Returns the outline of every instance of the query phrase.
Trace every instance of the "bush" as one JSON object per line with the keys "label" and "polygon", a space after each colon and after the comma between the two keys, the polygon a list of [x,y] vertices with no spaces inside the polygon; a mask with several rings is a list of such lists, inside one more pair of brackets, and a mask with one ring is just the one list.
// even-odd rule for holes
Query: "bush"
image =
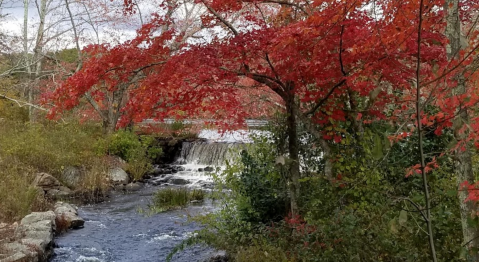
{"label": "bush", "polygon": [[150,209],[157,212],[161,212],[187,206],[190,202],[195,201],[203,201],[205,197],[205,194],[203,190],[197,189],[190,190],[186,188],[180,187],[182,188],[168,188],[160,190],[154,195]]}
{"label": "bush", "polygon": [[161,148],[152,146],[154,141],[154,137],[146,135],[138,135],[130,131],[120,130],[115,133],[107,140],[106,151],[111,155],[116,155],[128,162],[127,172],[132,176],[133,180],[140,180],[146,172],[148,172],[152,167],[151,162],[159,156],[162,152]]}

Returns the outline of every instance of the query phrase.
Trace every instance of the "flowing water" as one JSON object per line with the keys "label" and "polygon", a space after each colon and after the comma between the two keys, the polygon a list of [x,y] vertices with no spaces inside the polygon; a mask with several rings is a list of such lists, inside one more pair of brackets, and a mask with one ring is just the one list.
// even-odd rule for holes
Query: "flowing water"
{"label": "flowing water", "polygon": [[[208,201],[199,205],[191,205],[185,209],[165,212],[148,216],[140,212],[140,209],[147,210],[153,194],[158,190],[167,186],[172,186],[173,181],[183,180],[182,186],[210,188],[212,183],[210,178],[204,170],[210,171],[213,166],[222,166],[225,159],[233,157],[232,152],[238,152],[243,146],[240,142],[245,141],[244,137],[238,139],[239,135],[235,133],[230,137],[220,136],[211,131],[206,131],[201,134],[208,142],[185,142],[178,160],[182,165],[170,174],[152,177],[142,190],[129,193],[113,192],[109,200],[102,203],[79,207],[79,215],[86,220],[84,228],[67,232],[56,238],[55,255],[50,262],[80,262],[93,261],[116,262],[148,262],[165,261],[166,257],[173,248],[183,240],[189,237],[199,227],[193,224],[187,223],[187,215],[192,215],[204,212],[211,212],[215,207]],[[199,246],[194,246],[175,255],[172,261],[191,262],[207,260],[216,251],[210,248]]]}

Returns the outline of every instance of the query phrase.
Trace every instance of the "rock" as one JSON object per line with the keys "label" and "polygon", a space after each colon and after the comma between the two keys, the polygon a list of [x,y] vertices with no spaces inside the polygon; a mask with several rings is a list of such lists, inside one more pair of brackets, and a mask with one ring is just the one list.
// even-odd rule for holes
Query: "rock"
{"label": "rock", "polygon": [[40,187],[47,191],[50,189],[56,189],[61,186],[63,186],[57,179],[49,174],[45,173],[38,173],[35,178],[34,183],[33,181],[34,186]]}
{"label": "rock", "polygon": [[206,182],[201,182],[200,185],[202,188],[207,189],[214,189],[214,184],[209,182],[204,181]]}
{"label": "rock", "polygon": [[68,196],[72,194],[72,192],[69,188],[65,186],[57,179],[49,174],[45,173],[38,173],[35,178],[33,185],[37,187],[42,191],[45,196],[53,198],[60,197],[64,197]]}
{"label": "rock", "polygon": [[115,184],[126,184],[129,182],[129,178],[128,174],[121,168],[117,167],[109,170],[108,176],[111,182],[112,182]]}
{"label": "rock", "polygon": [[214,168],[210,166],[208,166],[204,168],[204,171],[207,172],[213,172],[214,170]]}
{"label": "rock", "polygon": [[[56,216],[57,227],[61,227],[59,226],[65,227],[62,229],[70,229],[68,228],[75,229],[81,228],[83,227],[85,222],[78,214],[77,208],[70,204],[63,202],[57,202],[54,207],[54,212]],[[62,230],[57,230],[60,231]]]}
{"label": "rock", "polygon": [[3,249],[8,252],[8,253],[7,257],[0,260],[2,262],[35,262],[39,261],[38,254],[36,251],[32,250],[33,249],[25,244],[24,244],[17,242],[11,242],[13,243],[8,243],[2,246]]}
{"label": "rock", "polygon": [[229,258],[226,252],[227,251],[220,250],[215,252],[214,252],[208,260],[205,261],[208,262],[225,262],[229,261]]}
{"label": "rock", "polygon": [[61,179],[66,185],[74,188],[78,186],[80,181],[84,174],[83,173],[81,169],[77,167],[69,166],[64,169],[61,175]]}
{"label": "rock", "polygon": [[116,191],[121,191],[125,190],[125,185],[123,184],[117,184],[119,185],[115,185],[114,188]]}
{"label": "rock", "polygon": [[169,182],[167,181],[173,177],[170,175],[164,175],[160,178],[156,178],[150,181],[150,183],[154,185],[158,185],[163,184]]}
{"label": "rock", "polygon": [[0,248],[1,249],[8,254],[0,261],[4,262],[24,262],[48,261],[48,258],[52,255],[54,243],[53,238],[55,230],[55,214],[52,210],[45,212],[34,212],[24,217],[14,231],[15,241],[3,244]]}
{"label": "rock", "polygon": [[61,186],[57,189],[51,189],[45,192],[47,197],[56,198],[67,197],[71,195],[72,193],[72,191],[68,188],[64,186]]}
{"label": "rock", "polygon": [[124,190],[129,191],[136,191],[140,190],[143,186],[139,183],[131,183],[127,184],[124,188]]}
{"label": "rock", "polygon": [[172,169],[176,171],[185,171],[185,168],[181,166],[173,166]]}
{"label": "rock", "polygon": [[204,168],[198,168],[198,172],[204,172]]}
{"label": "rock", "polygon": [[190,183],[191,182],[185,179],[179,178],[172,178],[168,180],[168,184],[169,183],[176,185],[185,185]]}

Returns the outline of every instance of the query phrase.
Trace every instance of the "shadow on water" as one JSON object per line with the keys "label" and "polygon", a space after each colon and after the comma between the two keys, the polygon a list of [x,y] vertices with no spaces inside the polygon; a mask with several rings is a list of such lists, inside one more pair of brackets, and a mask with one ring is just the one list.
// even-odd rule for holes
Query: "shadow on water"
{"label": "shadow on water", "polygon": [[[81,262],[85,261],[124,262],[146,262],[165,261],[168,254],[175,246],[192,234],[198,227],[193,224],[186,223],[186,214],[195,214],[212,211],[213,207],[208,201],[202,205],[194,205],[182,210],[175,210],[147,216],[139,212],[139,208],[146,209],[152,195],[160,187],[146,186],[143,190],[129,194],[115,193],[108,201],[92,205],[80,206],[79,213],[85,220],[84,228],[70,231],[56,238],[55,255],[50,262]],[[210,248],[198,246],[193,246],[174,256],[173,261],[191,262],[207,260],[214,251]]]}

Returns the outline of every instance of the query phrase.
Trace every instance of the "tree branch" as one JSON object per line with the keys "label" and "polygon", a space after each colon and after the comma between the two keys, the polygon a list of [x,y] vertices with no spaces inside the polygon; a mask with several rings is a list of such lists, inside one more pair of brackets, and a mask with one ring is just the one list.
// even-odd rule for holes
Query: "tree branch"
{"label": "tree branch", "polygon": [[239,34],[238,32],[231,23],[230,23],[215,11],[213,8],[206,4],[204,0],[201,0],[202,2],[206,7],[212,14],[232,31],[235,36],[238,36]]}

